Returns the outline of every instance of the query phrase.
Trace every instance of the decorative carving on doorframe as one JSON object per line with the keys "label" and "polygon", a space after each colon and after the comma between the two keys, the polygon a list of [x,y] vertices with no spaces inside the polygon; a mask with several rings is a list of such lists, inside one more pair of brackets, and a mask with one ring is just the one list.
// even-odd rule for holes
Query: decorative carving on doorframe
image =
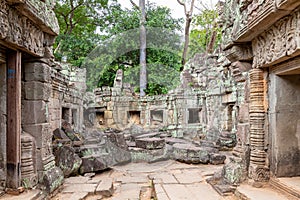
{"label": "decorative carving on doorframe", "polygon": [[267,30],[254,39],[252,43],[254,58],[254,68],[263,67],[267,67],[278,63],[296,56],[300,54],[300,9],[298,9],[289,16],[285,17],[278,21],[272,26]]}

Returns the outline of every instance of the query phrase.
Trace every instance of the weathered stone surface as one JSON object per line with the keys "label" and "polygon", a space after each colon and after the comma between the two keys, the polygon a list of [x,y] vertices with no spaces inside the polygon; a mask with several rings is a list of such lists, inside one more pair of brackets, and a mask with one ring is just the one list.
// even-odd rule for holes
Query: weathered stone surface
{"label": "weathered stone surface", "polygon": [[22,123],[25,124],[36,124],[45,123],[49,121],[48,116],[48,110],[47,103],[44,101],[23,101],[22,104]]}
{"label": "weathered stone surface", "polygon": [[106,164],[106,163],[102,157],[100,156],[87,155],[87,156],[82,157],[82,164],[80,168],[80,173],[82,174],[91,172],[95,172],[107,169],[109,167]]}
{"label": "weathered stone surface", "polygon": [[168,149],[155,149],[151,150],[139,148],[134,147],[130,147],[132,148],[129,148],[131,156],[131,161],[134,162],[147,162],[151,163],[156,162],[163,160],[166,160],[170,158],[169,151]]}
{"label": "weathered stone surface", "polygon": [[23,130],[31,135],[35,138],[36,143],[36,147],[39,148],[41,148],[46,145],[45,144],[49,142],[48,139],[51,141],[52,138],[51,133],[49,129],[49,124],[47,123],[36,124],[38,123],[35,124],[23,125]]}
{"label": "weathered stone surface", "polygon": [[34,138],[30,134],[23,132],[21,136],[21,178],[22,186],[26,188],[34,188],[38,183],[37,170],[37,166],[36,161],[37,163],[36,152],[36,142]]}
{"label": "weathered stone surface", "polygon": [[53,168],[45,172],[43,173],[45,173],[43,177],[43,182],[42,182],[46,192],[49,193],[53,192],[55,190],[62,184],[64,177],[63,173],[61,169],[57,167],[53,167]]}
{"label": "weathered stone surface", "polygon": [[222,150],[223,146],[224,148],[228,147],[226,148],[233,148],[236,144],[237,143],[236,139],[236,135],[235,133],[231,133],[229,132],[223,131],[220,136],[217,142],[217,146],[218,144]]}
{"label": "weathered stone surface", "polygon": [[231,162],[230,162],[223,167],[222,176],[225,183],[232,185],[237,185],[246,179],[247,175],[246,169],[244,165],[239,161],[231,160]]}
{"label": "weathered stone surface", "polygon": [[211,154],[210,153],[210,158],[209,163],[216,165],[220,164],[224,164],[224,162],[226,158],[226,157],[225,155],[217,154],[213,154],[215,153]]}
{"label": "weathered stone surface", "polygon": [[24,68],[25,70],[25,80],[28,81],[35,81],[46,82],[50,82],[51,78],[50,68],[47,64],[39,62],[35,62],[33,63],[26,63]]}
{"label": "weathered stone surface", "polygon": [[188,144],[175,144],[173,145],[174,151],[174,159],[184,162],[189,163],[200,163],[207,164],[209,161],[209,152],[204,148],[198,147]]}
{"label": "weathered stone surface", "polygon": [[81,158],[76,154],[74,149],[70,147],[66,146],[63,146],[59,148],[54,152],[56,165],[63,171],[64,175],[64,177],[68,177],[71,175],[77,174],[82,162]]}
{"label": "weathered stone surface", "polygon": [[68,121],[63,120],[62,123],[62,129],[68,137],[70,139],[73,141],[80,141],[81,139],[79,135],[75,133],[75,132],[71,126],[70,123],[66,122]]}
{"label": "weathered stone surface", "polygon": [[53,135],[54,139],[69,139],[67,135],[66,135],[64,131],[59,128],[58,128],[54,130]]}
{"label": "weathered stone surface", "polygon": [[105,132],[105,135],[110,141],[111,142],[117,146],[124,150],[128,150],[128,146],[127,144],[123,133],[111,132]]}
{"label": "weathered stone surface", "polygon": [[135,135],[135,139],[148,138],[157,137],[161,134],[158,132],[151,132],[153,133],[148,133],[136,136]]}
{"label": "weathered stone surface", "polygon": [[106,179],[102,179],[100,183],[97,187],[95,191],[95,194],[99,194],[103,196],[108,197],[112,196],[114,190],[113,183],[113,179],[111,178],[104,178]]}
{"label": "weathered stone surface", "polygon": [[160,138],[152,137],[154,138],[144,138],[136,139],[136,145],[138,148],[149,149],[149,150],[154,149],[159,149],[163,148],[165,144],[165,140]]}
{"label": "weathered stone surface", "polygon": [[42,83],[40,82],[33,81],[29,82],[25,82],[25,98],[29,100],[41,100],[48,101],[50,97],[51,93],[51,88],[49,84]]}

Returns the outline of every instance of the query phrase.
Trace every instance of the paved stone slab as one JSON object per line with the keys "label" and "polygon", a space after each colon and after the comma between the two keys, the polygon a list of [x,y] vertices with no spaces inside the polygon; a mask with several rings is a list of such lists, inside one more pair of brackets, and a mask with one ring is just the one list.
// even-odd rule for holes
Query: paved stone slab
{"label": "paved stone slab", "polygon": [[112,200],[128,200],[126,199],[135,200],[139,200],[139,198],[140,190],[143,185],[135,184],[122,184],[120,193],[114,195],[111,199]]}
{"label": "paved stone slab", "polygon": [[94,193],[97,186],[97,184],[69,184],[65,185],[65,186],[62,192],[63,193],[74,193],[79,191],[82,192],[87,192],[92,194]]}
{"label": "paved stone slab", "polygon": [[116,178],[116,181],[124,183],[148,183],[149,179],[145,176],[147,175],[139,176],[141,177],[136,176],[132,176],[128,175],[129,176],[124,176]]}
{"label": "paved stone slab", "polygon": [[111,178],[108,178],[104,179],[100,182],[95,191],[95,194],[99,194],[103,196],[108,197],[112,196],[113,192],[113,179]]}
{"label": "paved stone slab", "polygon": [[90,179],[91,181],[91,178],[82,176],[77,176],[75,177],[70,177],[65,179],[64,183],[67,184],[80,184],[87,183]]}
{"label": "paved stone slab", "polygon": [[150,178],[154,179],[154,183],[158,183],[173,184],[177,184],[178,182],[173,175],[174,174],[170,174],[166,172],[162,173],[150,175]]}
{"label": "paved stone slab", "polygon": [[170,200],[163,188],[161,184],[155,184],[155,189],[157,197],[158,200]]}
{"label": "paved stone slab", "polygon": [[219,195],[209,184],[205,183],[197,183],[199,184],[190,185],[186,185],[186,187],[192,196],[194,196],[193,200],[195,199],[204,200],[220,200],[225,199]]}
{"label": "paved stone slab", "polygon": [[300,191],[300,177],[288,177],[284,178],[278,178],[279,181],[285,185],[292,188],[292,189]]}
{"label": "paved stone slab", "polygon": [[[75,192],[77,193],[73,193],[70,197],[69,200],[81,200],[85,199],[88,195],[88,193],[86,192]],[[66,198],[61,198],[64,199]]]}
{"label": "paved stone slab", "polygon": [[54,200],[81,200],[85,199],[88,195],[88,192],[78,192],[74,193],[62,193],[51,199]]}
{"label": "paved stone slab", "polygon": [[186,185],[176,184],[163,184],[163,188],[164,188],[167,194],[171,200],[196,200],[195,196],[192,196],[190,192],[185,186]]}
{"label": "paved stone slab", "polygon": [[178,183],[184,184],[188,184],[199,183],[203,181],[203,179],[200,173],[198,172],[184,172],[186,173],[174,174],[175,178],[180,182]]}

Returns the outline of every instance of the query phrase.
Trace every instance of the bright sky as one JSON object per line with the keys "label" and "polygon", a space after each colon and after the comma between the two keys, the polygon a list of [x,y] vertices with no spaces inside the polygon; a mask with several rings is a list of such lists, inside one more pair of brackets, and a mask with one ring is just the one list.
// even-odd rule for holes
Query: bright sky
{"label": "bright sky", "polygon": [[[178,18],[182,17],[183,18],[185,17],[184,12],[184,8],[176,1],[178,0],[146,0],[146,5],[147,3],[147,1],[156,3],[158,5],[166,6],[170,8],[172,12],[173,17]],[[218,0],[196,0],[195,3],[196,1],[195,5],[200,8],[203,8],[199,2],[203,2],[203,4],[210,8],[212,8],[217,4]],[[129,8],[131,8],[131,5],[130,0],[119,0],[118,2],[123,6]],[[133,0],[137,5],[139,4],[139,0]],[[198,13],[200,12],[196,9],[194,10],[195,12],[193,13]]]}

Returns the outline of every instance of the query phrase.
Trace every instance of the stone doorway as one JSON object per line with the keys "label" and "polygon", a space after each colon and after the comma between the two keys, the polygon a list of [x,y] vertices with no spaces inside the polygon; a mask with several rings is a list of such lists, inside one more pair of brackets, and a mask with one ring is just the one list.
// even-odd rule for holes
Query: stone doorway
{"label": "stone doorway", "polygon": [[129,124],[141,124],[141,120],[140,118],[141,112],[139,111],[128,111],[128,114]]}
{"label": "stone doorway", "polygon": [[300,176],[300,75],[299,70],[282,75],[279,73],[276,74],[272,73],[270,74],[269,97],[269,116],[270,122],[269,126],[271,151],[270,154],[270,169],[272,174],[276,177],[285,177]]}
{"label": "stone doorway", "polygon": [[151,119],[151,125],[156,126],[162,126],[164,124],[163,111],[164,110],[152,110],[150,111]]}

